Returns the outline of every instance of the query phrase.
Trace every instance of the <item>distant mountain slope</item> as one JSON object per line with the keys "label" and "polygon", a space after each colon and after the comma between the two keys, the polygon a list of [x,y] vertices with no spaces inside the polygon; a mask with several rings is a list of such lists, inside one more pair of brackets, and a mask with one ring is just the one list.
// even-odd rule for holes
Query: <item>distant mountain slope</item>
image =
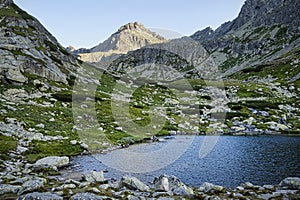
{"label": "distant mountain slope", "polygon": [[78,60],[61,46],[57,41],[44,27],[39,21],[19,8],[18,6],[14,4],[12,0],[1,0],[0,3],[0,81],[2,82],[18,84],[25,84],[27,81],[29,76],[33,74],[42,77],[55,81],[67,83],[71,72],[76,70],[79,64]]}
{"label": "distant mountain slope", "polygon": [[[222,72],[224,77],[232,75],[243,70],[248,71],[252,68],[260,67],[261,70],[256,70],[256,72],[263,71],[264,66],[277,66],[275,71],[272,77],[277,78],[276,71],[282,71],[286,72],[285,79],[292,80],[300,74],[299,63],[292,61],[299,59],[300,41],[300,1],[288,0],[272,0],[268,1],[262,0],[247,0],[241,10],[237,18],[230,22],[225,23],[215,30],[208,28],[198,31],[190,37],[200,42],[211,55],[210,57],[214,57],[222,61],[218,66]],[[280,68],[288,63],[294,63],[288,67],[286,65],[284,70]],[[235,76],[245,78],[245,76]],[[262,75],[260,72],[256,74]],[[278,65],[279,62],[283,64]],[[266,69],[270,72],[269,68]]]}
{"label": "distant mountain slope", "polygon": [[80,55],[83,61],[92,62],[96,62],[100,61],[102,57],[106,57],[115,54],[124,54],[130,51],[135,50],[147,45],[166,42],[166,39],[147,29],[142,24],[138,22],[129,23],[120,27],[117,32],[111,35],[108,39],[96,46],[90,49],[83,49],[73,50],[73,53]]}

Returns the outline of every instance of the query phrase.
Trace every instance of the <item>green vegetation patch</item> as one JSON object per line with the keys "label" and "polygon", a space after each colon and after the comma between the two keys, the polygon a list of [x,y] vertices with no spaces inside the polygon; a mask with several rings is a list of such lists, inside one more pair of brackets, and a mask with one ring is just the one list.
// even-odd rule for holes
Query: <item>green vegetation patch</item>
{"label": "green vegetation patch", "polygon": [[0,135],[0,166],[0,171],[4,169],[2,166],[2,162],[1,160],[5,160],[9,159],[9,153],[16,150],[18,142],[15,138],[11,137],[7,137],[7,136]]}
{"label": "green vegetation patch", "polygon": [[24,153],[24,154],[29,162],[35,162],[35,161],[44,157],[51,156],[72,156],[79,155],[83,150],[81,146],[79,144],[75,145],[70,145],[70,141],[68,140],[62,140],[60,141],[48,141],[44,142],[40,141],[33,141],[30,145],[30,149]]}
{"label": "green vegetation patch", "polygon": [[36,20],[33,17],[26,12],[21,9],[15,4],[11,4],[10,6],[4,7],[0,9],[0,17],[12,17],[21,18],[27,20]]}

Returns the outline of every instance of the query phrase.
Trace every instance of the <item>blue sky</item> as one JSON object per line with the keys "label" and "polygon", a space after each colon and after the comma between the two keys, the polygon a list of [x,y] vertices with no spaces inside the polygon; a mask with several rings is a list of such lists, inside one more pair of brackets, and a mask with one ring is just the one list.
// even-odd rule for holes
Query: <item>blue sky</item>
{"label": "blue sky", "polygon": [[183,35],[190,35],[199,30],[209,26],[215,29],[224,22],[234,19],[238,14],[245,0],[84,0],[15,0],[16,4],[40,20],[40,21],[58,40],[62,45],[67,46],[72,45],[77,48],[82,47],[92,47],[103,41],[116,31],[120,26],[129,22],[139,21],[148,28],[155,28],[171,30],[179,33]]}

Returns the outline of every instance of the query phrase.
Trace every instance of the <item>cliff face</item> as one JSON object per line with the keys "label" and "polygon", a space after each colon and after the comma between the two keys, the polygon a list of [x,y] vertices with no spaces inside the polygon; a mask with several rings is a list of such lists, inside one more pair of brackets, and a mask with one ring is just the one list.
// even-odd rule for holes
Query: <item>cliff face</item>
{"label": "cliff face", "polygon": [[237,18],[232,21],[224,23],[218,28],[214,31],[210,28],[198,31],[190,37],[198,40],[203,41],[218,37],[223,36],[234,31],[236,31],[242,28],[256,28],[261,26],[265,26],[282,25],[288,27],[289,31],[296,32],[300,30],[300,22],[299,18],[300,14],[300,2],[292,0],[246,0]]}
{"label": "cliff face", "polygon": [[39,21],[21,9],[10,0],[1,0],[0,13],[0,81],[15,84],[25,84],[28,80],[28,76],[33,74],[42,77],[55,81],[66,83],[72,71],[73,71],[77,68],[79,64],[76,58],[66,51],[48,31],[43,26]]}

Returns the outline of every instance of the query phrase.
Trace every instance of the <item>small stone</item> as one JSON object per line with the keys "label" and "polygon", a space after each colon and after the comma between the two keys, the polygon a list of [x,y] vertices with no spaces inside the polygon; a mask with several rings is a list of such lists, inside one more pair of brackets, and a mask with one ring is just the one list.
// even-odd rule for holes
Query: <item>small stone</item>
{"label": "small stone", "polygon": [[43,128],[41,129],[45,128],[45,125],[41,123],[39,124],[37,124],[36,127],[39,128]]}
{"label": "small stone", "polygon": [[244,188],[240,186],[239,185],[236,189],[240,191],[244,191]]}
{"label": "small stone", "polygon": [[67,184],[63,185],[63,188],[66,189],[75,189],[76,187],[76,185],[74,184]]}
{"label": "small stone", "polygon": [[87,144],[83,143],[81,143],[80,146],[85,149],[88,149],[89,147]]}
{"label": "small stone", "polygon": [[73,145],[76,145],[77,143],[77,141],[76,140],[72,140],[69,142]]}

